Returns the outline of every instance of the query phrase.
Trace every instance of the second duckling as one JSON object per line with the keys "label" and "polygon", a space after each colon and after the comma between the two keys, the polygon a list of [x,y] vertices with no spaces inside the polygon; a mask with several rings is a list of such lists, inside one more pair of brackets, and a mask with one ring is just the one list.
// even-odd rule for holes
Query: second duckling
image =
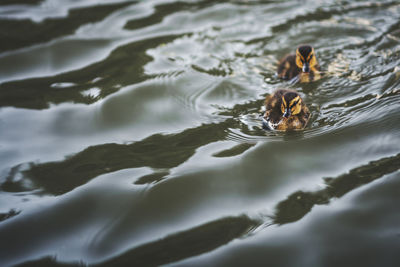
{"label": "second duckling", "polygon": [[264,126],[272,130],[278,130],[283,131],[290,130],[303,129],[306,125],[309,120],[310,114],[309,110],[298,93],[293,90],[283,89],[279,89],[271,95],[267,96],[265,101],[266,111],[263,118],[263,122]]}
{"label": "second duckling", "polygon": [[295,82],[296,81],[303,82],[308,82],[315,81],[321,78],[320,67],[316,58],[313,46],[307,45],[300,45],[296,50],[296,54],[292,54],[288,55],[282,59],[279,63],[277,72],[279,78],[290,80],[296,78]]}

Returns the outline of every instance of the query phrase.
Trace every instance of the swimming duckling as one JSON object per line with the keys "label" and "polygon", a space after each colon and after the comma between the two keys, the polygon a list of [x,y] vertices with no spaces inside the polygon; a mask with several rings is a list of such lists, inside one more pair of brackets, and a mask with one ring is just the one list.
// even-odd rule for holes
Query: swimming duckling
{"label": "swimming duckling", "polygon": [[292,54],[288,55],[282,59],[279,63],[278,68],[278,77],[283,79],[290,80],[294,78],[293,82],[309,82],[318,80],[321,78],[320,67],[317,61],[313,47],[309,45],[301,45],[296,49],[296,54]]}
{"label": "swimming duckling", "polygon": [[296,91],[292,90],[283,89],[279,89],[271,95],[267,96],[265,101],[266,111],[263,117],[263,122],[264,126],[270,129],[284,131],[288,130],[303,129],[306,125],[310,117],[310,113],[307,107],[300,96]]}

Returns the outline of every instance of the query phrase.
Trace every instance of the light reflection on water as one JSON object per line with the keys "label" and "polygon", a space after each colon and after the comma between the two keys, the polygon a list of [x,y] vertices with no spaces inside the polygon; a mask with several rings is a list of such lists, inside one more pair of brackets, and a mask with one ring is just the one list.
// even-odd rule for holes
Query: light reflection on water
{"label": "light reflection on water", "polygon": [[[14,32],[0,47],[0,265],[11,266],[17,264],[48,266],[69,263],[74,266],[80,263],[102,266],[150,266],[168,264],[184,266],[263,266],[267,263],[278,266],[398,266],[398,226],[400,221],[393,203],[397,203],[400,159],[399,108],[400,93],[399,48],[400,4],[391,1],[371,2],[301,1],[270,2],[256,1],[120,1],[106,1],[99,7],[95,1],[66,1],[44,0],[25,5],[0,5],[1,28],[7,33],[13,25]],[[305,131],[283,133],[262,130],[260,117],[264,98],[276,88],[290,87],[299,91],[313,114]],[[276,79],[274,67],[278,59],[293,50],[300,43],[311,43],[315,47],[319,62],[330,74],[313,84],[292,84]],[[18,24],[31,29],[32,36]]]}

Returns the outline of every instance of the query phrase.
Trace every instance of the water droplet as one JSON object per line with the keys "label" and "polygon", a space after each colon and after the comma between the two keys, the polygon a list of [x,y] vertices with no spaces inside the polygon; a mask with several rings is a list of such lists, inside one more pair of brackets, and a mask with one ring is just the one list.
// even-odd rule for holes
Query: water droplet
{"label": "water droplet", "polygon": [[60,83],[55,83],[51,84],[51,86],[49,87],[59,89],[69,88],[77,85],[77,84],[69,82],[58,82]]}
{"label": "water droplet", "polygon": [[89,89],[82,92],[81,93],[83,96],[92,98],[96,98],[100,95],[101,89],[96,87]]}

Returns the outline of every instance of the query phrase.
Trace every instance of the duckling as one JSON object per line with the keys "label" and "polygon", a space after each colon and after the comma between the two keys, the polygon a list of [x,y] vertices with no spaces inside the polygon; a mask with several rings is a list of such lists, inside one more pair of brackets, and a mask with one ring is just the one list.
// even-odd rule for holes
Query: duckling
{"label": "duckling", "polygon": [[278,130],[283,131],[290,130],[303,129],[306,125],[309,119],[310,115],[309,110],[298,93],[295,90],[279,89],[272,94],[266,97],[265,103],[266,111],[263,117],[263,122],[264,126],[272,130]]}
{"label": "duckling", "polygon": [[283,79],[296,81],[303,82],[309,82],[319,80],[321,77],[320,67],[318,63],[315,55],[314,48],[309,45],[301,45],[296,49],[296,54],[292,54],[288,55],[282,59],[279,63],[278,68],[278,77]]}

